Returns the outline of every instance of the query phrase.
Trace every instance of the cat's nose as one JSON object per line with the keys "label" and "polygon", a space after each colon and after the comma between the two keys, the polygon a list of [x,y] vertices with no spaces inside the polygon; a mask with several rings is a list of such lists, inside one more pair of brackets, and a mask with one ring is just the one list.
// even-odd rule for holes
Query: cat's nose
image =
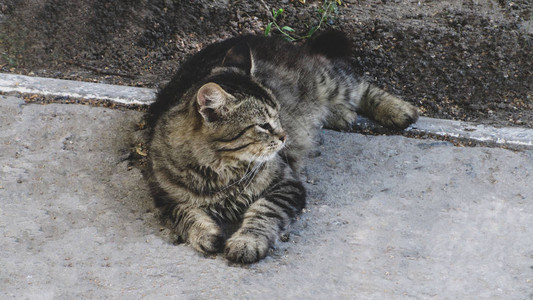
{"label": "cat's nose", "polygon": [[281,142],[285,142],[287,138],[287,135],[285,134],[283,134],[279,136],[279,138]]}

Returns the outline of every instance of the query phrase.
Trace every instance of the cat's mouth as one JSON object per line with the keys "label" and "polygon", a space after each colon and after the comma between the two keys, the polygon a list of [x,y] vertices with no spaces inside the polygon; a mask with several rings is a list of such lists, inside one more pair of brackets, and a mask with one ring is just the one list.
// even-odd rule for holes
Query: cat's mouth
{"label": "cat's mouth", "polygon": [[260,162],[264,162],[272,160],[286,145],[286,138],[283,139],[278,142],[272,142],[266,147],[264,149],[261,154],[262,155],[259,155],[256,161]]}
{"label": "cat's mouth", "polygon": [[279,152],[281,150],[286,146],[286,141],[271,142],[267,145],[265,145],[258,147],[253,147],[241,155],[240,154],[240,159],[244,161],[253,162],[263,163],[271,160],[275,158],[275,157]]}

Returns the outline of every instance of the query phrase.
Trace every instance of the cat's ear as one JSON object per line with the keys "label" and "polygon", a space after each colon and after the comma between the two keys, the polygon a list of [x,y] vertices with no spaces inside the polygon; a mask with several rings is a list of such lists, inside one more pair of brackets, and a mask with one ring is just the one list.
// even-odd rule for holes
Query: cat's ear
{"label": "cat's ear", "polygon": [[213,122],[219,119],[223,115],[225,111],[225,107],[224,107],[227,102],[229,95],[217,84],[212,82],[204,85],[198,90],[197,97],[197,101],[199,108],[199,112],[207,122]]}
{"label": "cat's ear", "polygon": [[242,70],[247,74],[250,74],[253,64],[251,53],[250,49],[247,43],[241,42],[232,47],[226,54],[222,63],[222,66],[227,67],[236,67]]}

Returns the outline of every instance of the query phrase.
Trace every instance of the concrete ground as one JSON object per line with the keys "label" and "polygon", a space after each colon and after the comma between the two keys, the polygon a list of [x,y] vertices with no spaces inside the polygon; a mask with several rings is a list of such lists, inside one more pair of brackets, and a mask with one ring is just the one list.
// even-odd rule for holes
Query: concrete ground
{"label": "concrete ground", "polygon": [[280,242],[265,260],[247,267],[231,265],[220,256],[204,258],[186,244],[174,245],[172,236],[159,222],[140,170],[129,167],[127,159],[136,124],[141,118],[140,112],[79,105],[52,104],[48,105],[26,104],[18,97],[0,95],[0,299],[139,299],[533,299],[533,150],[515,152],[498,148],[460,148],[443,141],[410,139],[400,136],[369,136],[323,130],[323,144],[318,147],[321,155],[310,159],[303,175],[308,191],[309,207],[293,227],[289,242]]}

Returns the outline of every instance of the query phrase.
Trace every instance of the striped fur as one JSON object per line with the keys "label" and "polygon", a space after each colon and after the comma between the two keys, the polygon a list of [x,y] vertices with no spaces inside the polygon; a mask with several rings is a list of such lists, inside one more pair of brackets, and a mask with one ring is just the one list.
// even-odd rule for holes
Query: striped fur
{"label": "striped fur", "polygon": [[169,84],[161,90],[148,115],[150,129],[148,177],[156,205],[167,219],[177,235],[201,253],[223,252],[228,260],[241,263],[253,263],[266,256],[269,249],[305,206],[305,190],[298,177],[299,169],[312,145],[317,129],[324,125],[339,130],[350,130],[359,111],[388,127],[404,128],[417,119],[416,109],[409,104],[359,79],[346,58],[338,56],[347,51],[332,51],[325,47],[322,39],[335,46],[335,41],[344,46],[346,41],[340,34],[325,35],[301,47],[273,38],[250,36],[235,38],[211,45],[185,61]]}

